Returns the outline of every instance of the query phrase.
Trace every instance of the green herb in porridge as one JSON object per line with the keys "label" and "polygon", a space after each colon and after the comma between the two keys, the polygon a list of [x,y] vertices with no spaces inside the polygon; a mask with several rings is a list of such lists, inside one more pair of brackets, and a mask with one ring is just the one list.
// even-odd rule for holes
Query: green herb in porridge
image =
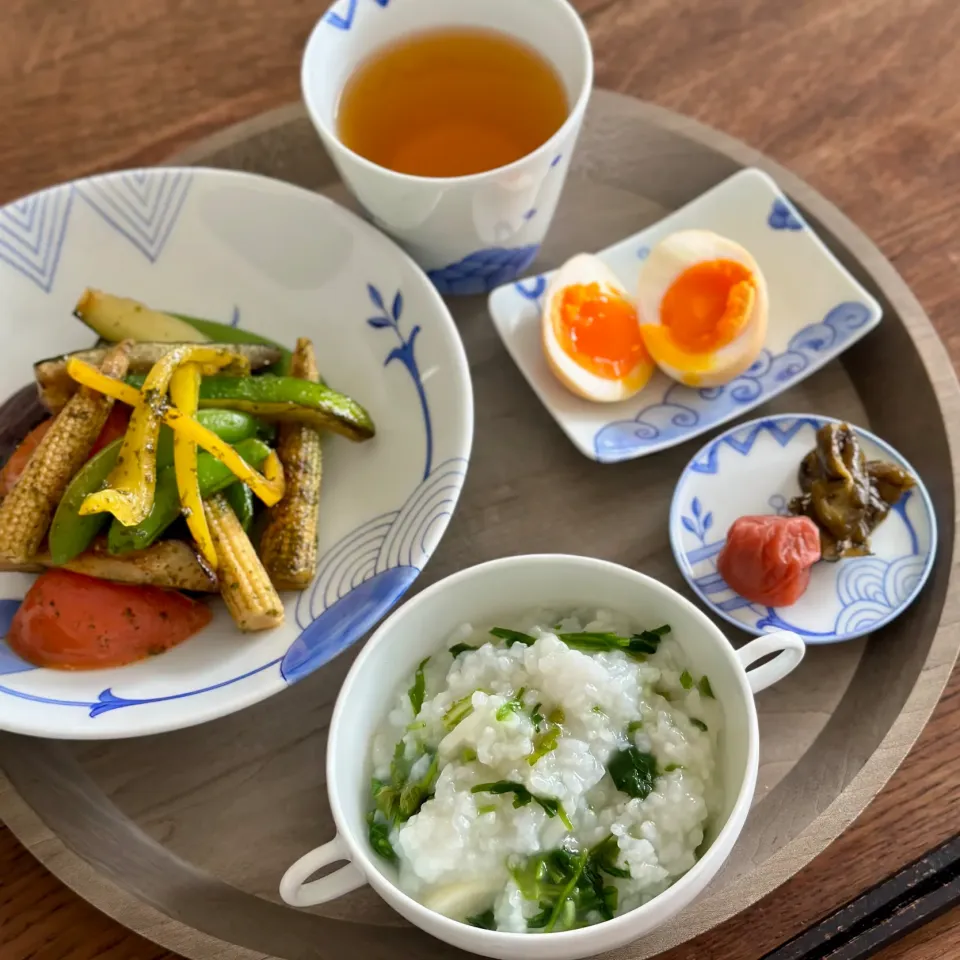
{"label": "green herb in porridge", "polygon": [[415,674],[415,680],[413,685],[408,692],[408,695],[413,712],[414,718],[418,715],[422,707],[425,695],[425,684],[424,669],[430,658],[428,657],[423,660],[419,664]]}
{"label": "green herb in porridge", "polygon": [[499,795],[514,793],[513,807],[517,808],[525,806],[533,802],[537,803],[550,818],[558,816],[568,830],[572,829],[572,825],[568,818],[561,802],[555,798],[540,796],[532,793],[522,784],[511,781],[500,781],[496,782],[480,784],[473,787],[470,791],[475,794],[484,792]]}
{"label": "green herb in porridge", "polygon": [[632,746],[614,754],[608,763],[607,770],[618,789],[634,798],[644,799],[652,792],[658,772],[656,760],[651,754],[643,752]]}

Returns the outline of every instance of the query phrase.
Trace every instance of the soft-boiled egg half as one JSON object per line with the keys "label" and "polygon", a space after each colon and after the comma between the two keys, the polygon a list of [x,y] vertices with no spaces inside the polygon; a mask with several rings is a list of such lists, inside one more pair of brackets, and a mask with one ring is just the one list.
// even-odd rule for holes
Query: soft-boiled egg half
{"label": "soft-boiled egg half", "polygon": [[640,272],[638,300],[642,337],[651,356],[664,373],[691,387],[719,386],[735,378],[755,361],[763,346],[768,321],[768,295],[765,280],[753,256],[742,245],[707,230],[684,230],[666,237],[652,249]]}
{"label": "soft-boiled egg half", "polygon": [[655,366],[644,344],[636,306],[618,279],[604,263],[592,255],[579,254],[562,266],[554,276],[546,292],[542,317],[542,340],[546,358],[553,372],[568,389],[586,399],[598,402],[615,402],[634,396],[648,381]]}

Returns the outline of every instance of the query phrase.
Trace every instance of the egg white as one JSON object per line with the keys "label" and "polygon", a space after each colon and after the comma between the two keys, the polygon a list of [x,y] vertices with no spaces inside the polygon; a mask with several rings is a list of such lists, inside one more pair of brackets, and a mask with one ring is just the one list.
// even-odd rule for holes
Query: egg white
{"label": "egg white", "polygon": [[[542,340],[545,356],[554,374],[572,392],[591,401],[605,403],[621,401],[635,395],[646,385],[654,368],[652,361],[645,357],[625,378],[615,380],[599,377],[578,364],[565,350],[557,338],[552,318],[560,307],[565,287],[594,283],[632,303],[632,298],[611,269],[601,260],[591,254],[578,254],[569,260],[556,272],[545,293],[541,325]],[[625,382],[629,377],[634,383]]]}

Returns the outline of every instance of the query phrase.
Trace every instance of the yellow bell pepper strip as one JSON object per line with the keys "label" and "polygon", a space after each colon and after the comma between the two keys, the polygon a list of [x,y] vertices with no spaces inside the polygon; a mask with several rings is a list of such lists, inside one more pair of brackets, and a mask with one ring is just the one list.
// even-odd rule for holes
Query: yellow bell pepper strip
{"label": "yellow bell pepper strip", "polygon": [[141,403],[142,397],[139,389],[121,381],[114,381],[109,377],[103,376],[98,369],[84,361],[71,357],[67,362],[67,370],[70,375],[77,383],[89,387],[97,392],[134,407]]}
{"label": "yellow bell pepper strip", "polygon": [[205,450],[222,463],[237,477],[249,485],[254,494],[268,506],[272,506],[281,499],[285,491],[285,479],[282,466],[274,451],[263,464],[263,476],[250,466],[231,446],[192,418],[185,417],[177,411],[170,409],[164,415],[163,420],[173,431],[194,439],[198,446]]}
{"label": "yellow bell pepper strip", "polygon": [[[181,508],[189,530],[203,558],[213,571],[217,570],[217,554],[204,511],[200,490],[197,461],[197,445],[195,441],[187,438],[180,432],[173,436],[174,467]],[[170,399],[182,415],[192,417],[196,415],[201,375],[198,363],[185,363],[175,371],[170,382]]]}
{"label": "yellow bell pepper strip", "polygon": [[151,368],[144,382],[138,401],[134,406],[130,421],[116,465],[108,478],[106,488],[89,495],[78,510],[81,516],[105,512],[110,513],[124,525],[132,526],[141,522],[150,511],[156,483],[156,451],[159,429],[166,403],[166,393],[175,370],[183,363],[196,361],[204,372],[212,372],[231,364],[243,364],[245,359],[227,350],[193,345],[183,345],[166,354]]}
{"label": "yellow bell pepper strip", "polygon": [[[223,464],[236,476],[248,484],[253,492],[269,507],[281,500],[285,490],[285,483],[281,464],[276,456],[268,457],[263,466],[264,476],[252,468],[229,445],[193,418],[186,417],[168,406],[163,406],[162,420],[176,432],[181,431]],[[71,377],[83,385],[132,406],[138,405],[141,401],[141,394],[136,388],[101,374],[97,369],[82,361],[71,358],[67,363],[67,370]]]}

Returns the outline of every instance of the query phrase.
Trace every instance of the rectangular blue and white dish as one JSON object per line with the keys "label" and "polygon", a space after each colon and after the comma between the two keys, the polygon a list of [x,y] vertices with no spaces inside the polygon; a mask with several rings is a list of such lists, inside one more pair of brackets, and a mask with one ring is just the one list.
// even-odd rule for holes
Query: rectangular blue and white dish
{"label": "rectangular blue and white dish", "polygon": [[643,390],[630,400],[611,404],[594,403],[571,394],[553,375],[542,352],[540,330],[541,302],[552,272],[501,286],[490,295],[489,308],[495,326],[509,353],[545,407],[579,450],[594,461],[612,463],[636,458],[677,445],[746,413],[804,379],[843,352],[878,324],[883,313],[878,302],[854,279],[803,220],[770,177],[758,169],[744,169],[660,221],[597,254],[633,293],[642,262],[656,243],[673,232],[686,229],[708,229],[738,242],[754,255],[767,281],[770,303],[768,332],[762,353],[749,369],[724,386],[698,389],[679,384],[658,370]]}

